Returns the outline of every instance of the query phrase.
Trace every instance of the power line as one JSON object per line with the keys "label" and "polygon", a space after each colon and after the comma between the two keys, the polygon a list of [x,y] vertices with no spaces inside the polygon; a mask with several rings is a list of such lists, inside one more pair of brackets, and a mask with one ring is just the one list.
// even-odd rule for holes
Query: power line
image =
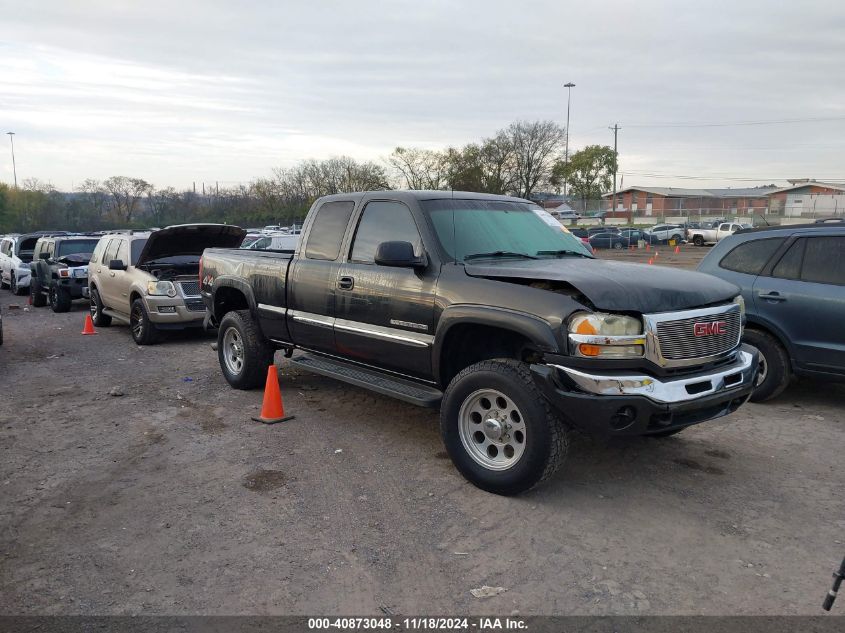
{"label": "power line", "polygon": [[[635,170],[624,170],[630,175],[654,178],[672,178],[694,180],[716,180],[739,181],[787,181],[794,178],[794,176],[784,177],[742,177],[718,175],[690,175],[668,174],[654,172]],[[815,176],[816,182],[825,182],[835,184],[845,182],[845,178],[841,177],[821,177]]]}
{"label": "power line", "polygon": [[626,123],[626,127],[645,128],[685,128],[718,127],[749,126],[820,122],[840,121],[845,120],[845,116],[835,116],[831,117],[820,117],[798,118],[767,120],[758,120],[727,122],[677,122],[655,123]]}

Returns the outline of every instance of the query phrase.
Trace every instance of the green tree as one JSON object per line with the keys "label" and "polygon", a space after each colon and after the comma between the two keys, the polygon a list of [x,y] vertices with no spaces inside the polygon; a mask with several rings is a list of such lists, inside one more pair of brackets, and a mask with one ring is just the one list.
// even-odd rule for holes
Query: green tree
{"label": "green tree", "polygon": [[568,164],[561,160],[556,163],[553,170],[552,184],[559,187],[562,182],[567,182],[571,192],[579,197],[586,206],[587,199],[598,198],[612,187],[613,175],[617,168],[617,155],[610,146],[590,145],[571,155]]}

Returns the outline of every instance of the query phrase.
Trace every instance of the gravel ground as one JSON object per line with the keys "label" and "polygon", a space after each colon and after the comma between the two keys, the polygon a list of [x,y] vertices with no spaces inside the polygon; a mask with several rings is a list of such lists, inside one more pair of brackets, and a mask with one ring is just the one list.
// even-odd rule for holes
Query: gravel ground
{"label": "gravel ground", "polygon": [[[158,346],[137,348],[123,325],[100,329],[99,336],[80,336],[85,305],[59,316],[46,308],[25,310],[23,299],[0,292],[7,337],[0,354],[3,395],[0,405],[0,614],[511,614],[816,614],[845,547],[842,455],[845,444],[845,385],[798,383],[769,405],[747,405],[737,413],[664,440],[603,441],[578,438],[566,465],[551,482],[519,498],[498,498],[468,485],[451,466],[439,439],[436,413],[293,369],[279,356],[286,408],[296,419],[270,427],[249,421],[260,408],[261,393],[233,391],[224,383],[206,335],[174,335]],[[492,598],[475,598],[469,590],[486,585],[507,589]]]}

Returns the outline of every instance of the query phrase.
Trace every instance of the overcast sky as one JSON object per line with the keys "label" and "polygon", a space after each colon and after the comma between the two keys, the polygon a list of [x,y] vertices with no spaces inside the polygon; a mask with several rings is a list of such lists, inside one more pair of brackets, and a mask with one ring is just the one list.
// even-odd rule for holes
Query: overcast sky
{"label": "overcast sky", "polygon": [[[437,148],[478,140],[517,119],[566,121],[566,81],[577,84],[572,93],[570,148],[613,141],[608,125],[619,121],[620,166],[625,183],[670,186],[750,186],[795,176],[845,180],[845,2],[825,1],[596,2],[501,0],[324,1],[68,0],[0,1],[0,129],[15,132],[18,181],[34,176],[66,189],[88,177],[139,176],[159,186],[189,187],[194,182],[242,183],[302,159],[344,154],[378,161],[399,144]],[[0,181],[13,181],[9,139],[3,136],[0,154]],[[785,121],[790,123],[707,127],[665,127],[670,124]]]}

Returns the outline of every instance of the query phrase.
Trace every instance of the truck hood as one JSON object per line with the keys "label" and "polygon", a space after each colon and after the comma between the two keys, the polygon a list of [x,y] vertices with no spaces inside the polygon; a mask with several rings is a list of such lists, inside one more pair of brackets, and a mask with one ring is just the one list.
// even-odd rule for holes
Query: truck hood
{"label": "truck hood", "polygon": [[646,313],[652,313],[696,308],[731,300],[740,293],[740,289],[732,284],[707,274],[651,265],[616,262],[598,259],[572,258],[558,259],[489,261],[482,263],[467,263],[465,267],[466,275],[497,279],[524,279],[565,282],[584,295],[598,310]]}
{"label": "truck hood", "polygon": [[206,248],[218,247],[223,248],[235,248],[239,246],[246,234],[245,230],[237,226],[217,224],[186,224],[168,227],[154,232],[150,235],[140,255],[136,265],[140,265],[150,261],[166,257],[195,255],[199,257]]}

